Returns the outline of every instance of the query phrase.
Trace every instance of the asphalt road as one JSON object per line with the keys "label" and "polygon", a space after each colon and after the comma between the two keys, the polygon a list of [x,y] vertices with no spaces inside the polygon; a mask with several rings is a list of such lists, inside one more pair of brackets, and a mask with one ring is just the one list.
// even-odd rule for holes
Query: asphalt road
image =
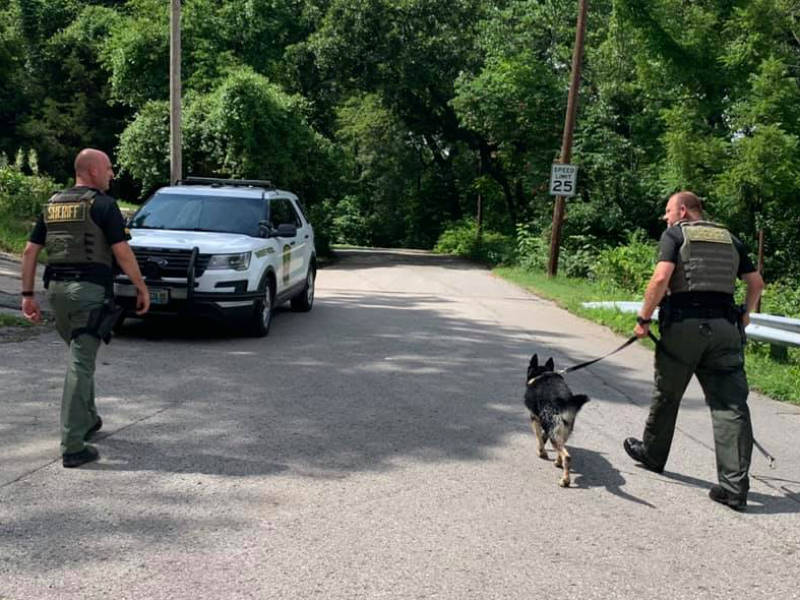
{"label": "asphalt road", "polygon": [[623,341],[604,328],[581,320],[473,265],[420,252],[350,252],[319,273],[316,304],[308,315],[280,310],[266,339],[228,336],[229,331],[190,325],[136,323],[100,353],[97,372],[97,403],[106,424],[97,443],[102,459],[82,469],[62,469],[58,453],[58,405],[64,370],[64,346],[51,329],[27,341],[0,343],[0,596],[3,600],[243,598],[408,599],[610,599],[800,598],[797,584],[800,560],[800,409],[751,394],[756,437],[779,459],[774,471],[755,453],[749,512],[739,514],[707,499],[715,475],[710,417],[694,382],[681,409],[672,455],[663,476],[637,468],[622,451],[623,437],[641,434],[651,388],[652,353],[637,345],[567,378],[572,389],[592,397],[579,416],[570,445],[575,470],[571,489],[558,488],[559,470],[538,457],[522,401],[526,366],[532,352],[554,357],[559,368],[611,351]]}

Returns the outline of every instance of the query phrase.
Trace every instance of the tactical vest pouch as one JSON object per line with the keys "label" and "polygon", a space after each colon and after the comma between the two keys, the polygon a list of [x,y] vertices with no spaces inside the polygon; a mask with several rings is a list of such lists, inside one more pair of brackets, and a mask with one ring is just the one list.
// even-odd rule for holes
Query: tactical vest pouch
{"label": "tactical vest pouch", "polygon": [[112,331],[114,326],[122,315],[124,311],[123,307],[116,305],[112,298],[107,298],[101,307],[94,309],[90,312],[86,327],[77,328],[72,331],[71,340],[76,338],[81,335],[86,334],[91,335],[108,344],[110,343]]}

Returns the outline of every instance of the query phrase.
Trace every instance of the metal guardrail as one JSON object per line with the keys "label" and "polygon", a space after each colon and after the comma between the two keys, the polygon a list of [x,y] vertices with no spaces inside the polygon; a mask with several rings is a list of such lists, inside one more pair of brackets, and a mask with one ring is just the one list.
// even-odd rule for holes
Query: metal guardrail
{"label": "metal guardrail", "polygon": [[[769,343],[771,357],[784,361],[787,357],[786,347],[800,347],[800,319],[779,316],[762,313],[751,313],[750,318],[750,324],[746,327],[745,332],[749,339]],[[637,313],[641,307],[642,303],[633,301],[611,301],[607,302],[585,302],[581,305],[586,308],[612,308],[624,312]],[[657,317],[657,308],[653,316]]]}

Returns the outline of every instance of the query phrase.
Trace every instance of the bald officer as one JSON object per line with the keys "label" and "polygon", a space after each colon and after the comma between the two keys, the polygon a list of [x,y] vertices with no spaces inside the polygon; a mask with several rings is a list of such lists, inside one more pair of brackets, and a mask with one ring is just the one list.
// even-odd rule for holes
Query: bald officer
{"label": "bald officer", "polygon": [[75,159],[75,186],[56,194],[48,201],[30,236],[22,256],[22,312],[25,318],[34,322],[41,322],[41,310],[34,293],[34,283],[38,255],[43,247],[47,249],[47,265],[44,277],[49,302],[54,311],[57,331],[69,347],[68,367],[63,389],[60,418],[62,464],[71,469],[98,459],[99,454],[96,448],[85,443],[103,426],[95,405],[94,371],[96,357],[100,342],[94,323],[113,295],[113,268],[114,260],[132,281],[137,291],[137,314],[144,314],[149,308],[149,294],[130,246],[122,215],[114,199],[106,194],[114,174],[109,157],[98,149],[83,149]]}

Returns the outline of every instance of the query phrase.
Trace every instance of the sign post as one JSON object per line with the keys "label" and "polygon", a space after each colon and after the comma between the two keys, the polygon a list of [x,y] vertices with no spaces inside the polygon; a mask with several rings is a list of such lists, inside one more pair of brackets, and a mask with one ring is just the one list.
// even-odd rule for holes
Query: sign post
{"label": "sign post", "polygon": [[[577,108],[577,98],[579,89],[588,4],[588,0],[579,0],[579,7],[572,61],[572,70],[560,159],[561,166],[570,166],[574,125]],[[547,273],[548,277],[554,277],[557,273],[560,242],[565,210],[565,198],[567,194],[556,195],[553,218],[550,252]],[[553,181],[551,177],[551,193],[553,193]],[[575,186],[573,182],[573,191],[570,195],[574,195]]]}

